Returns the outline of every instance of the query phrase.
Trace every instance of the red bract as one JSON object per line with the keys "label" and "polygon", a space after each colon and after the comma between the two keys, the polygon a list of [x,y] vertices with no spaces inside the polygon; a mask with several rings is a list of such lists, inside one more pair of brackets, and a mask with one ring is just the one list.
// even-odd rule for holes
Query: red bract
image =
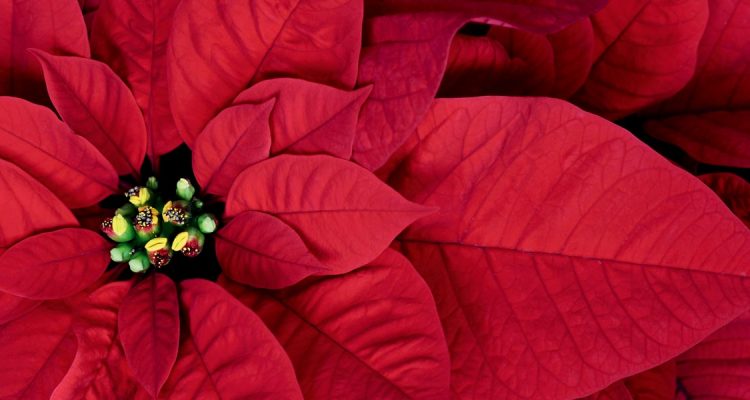
{"label": "red bract", "polygon": [[[625,399],[747,395],[741,381],[723,375],[746,376],[747,353],[730,349],[750,338],[744,318],[750,305],[747,171],[717,166],[744,167],[747,5],[701,0],[587,1],[571,4],[549,1],[295,1],[111,0],[29,4],[0,0],[11,19],[10,48],[0,47],[0,95],[0,123],[0,307],[0,398],[486,399]],[[679,145],[687,154],[662,143],[655,145],[675,162],[664,159],[628,131],[606,119],[623,118],[619,123],[652,144],[647,134]],[[451,97],[488,95],[569,97],[598,117],[561,100],[538,97]],[[81,8],[90,29],[94,59],[90,59]],[[42,71],[51,103],[35,88]],[[57,14],[71,25],[56,25]]]}

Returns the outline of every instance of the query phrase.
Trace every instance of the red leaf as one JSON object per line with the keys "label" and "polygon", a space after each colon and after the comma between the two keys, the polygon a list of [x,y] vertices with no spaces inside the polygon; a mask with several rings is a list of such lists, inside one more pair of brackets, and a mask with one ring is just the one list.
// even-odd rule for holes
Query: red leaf
{"label": "red leaf", "polygon": [[691,78],[695,70],[697,49],[708,18],[708,9],[706,0],[685,0],[681,1],[663,0],[612,0],[604,9],[592,17],[595,35],[594,63],[588,80],[574,98],[583,107],[612,119],[616,119],[671,96],[681,89]]}
{"label": "red leaf", "polygon": [[429,284],[437,302],[453,357],[453,388],[467,398],[479,393],[492,398],[567,398],[588,394],[621,378],[663,362],[687,348],[750,306],[750,284],[746,260],[750,257],[750,233],[702,183],[657,155],[626,131],[563,102],[550,99],[486,98],[437,101],[417,133],[421,141],[401,164],[393,183],[410,199],[442,210],[414,224],[403,236],[403,250]]}
{"label": "red leaf", "polygon": [[117,282],[102,287],[90,295],[88,299],[79,309],[74,322],[74,329],[78,343],[78,351],[69,370],[55,390],[50,398],[54,400],[71,399],[89,399],[114,398],[121,399],[148,398],[134,379],[128,368],[123,350],[117,338],[117,317],[118,309],[123,302],[123,298],[131,286],[131,282]]}
{"label": "red leaf", "polygon": [[147,137],[142,115],[129,89],[106,64],[82,58],[74,57],[53,56],[40,51],[34,51],[43,68],[48,90],[53,103],[65,122],[78,134],[86,138],[100,150],[114,166],[119,175],[129,174],[138,177],[145,153]]}
{"label": "red leaf", "polygon": [[111,165],[88,141],[76,135],[48,109],[16,98],[0,97],[0,157],[17,165],[51,190],[68,206],[72,208],[88,206],[94,204],[116,191],[118,177]]}
{"label": "red leaf", "polygon": [[91,44],[94,55],[108,64],[128,84],[143,114],[148,138],[147,153],[152,162],[159,156],[172,150],[181,143],[169,106],[167,87],[167,42],[171,32],[173,15],[180,0],[143,1],[139,0],[104,1],[97,10],[91,37]]}
{"label": "red leaf", "polygon": [[169,398],[202,398],[267,399],[271,400],[302,399],[292,365],[282,348],[257,316],[215,284],[206,280],[197,279],[180,282],[180,297],[183,310],[187,310],[186,323],[188,328],[181,341],[178,360],[162,392]]}
{"label": "red leaf", "polygon": [[515,95],[542,95],[565,98],[577,91],[587,78],[592,61],[594,40],[590,21],[586,19],[553,34],[544,35],[501,27],[492,27],[487,35],[481,37],[462,35],[457,35],[452,42],[447,69],[438,94],[441,97],[463,97],[492,94]]}
{"label": "red leaf", "polygon": [[345,91],[328,86],[291,78],[282,78],[263,81],[239,94],[233,103],[259,103],[272,99],[277,99],[271,115],[272,154],[284,153],[303,154],[328,154],[345,159],[350,159],[358,115],[363,103],[371,91],[370,86],[353,91]]}
{"label": "red leaf", "polygon": [[257,291],[223,280],[223,285],[262,317],[285,348],[295,366],[298,379],[306,399],[449,399],[450,363],[446,345],[432,297],[427,287],[405,258],[393,250],[387,251],[368,266],[344,276],[307,283],[281,292]]}
{"label": "red leaf", "polygon": [[0,95],[8,95],[26,98],[37,101],[45,99],[45,93],[41,69],[31,55],[27,52],[27,48],[37,48],[56,54],[68,54],[89,57],[89,47],[86,29],[79,6],[75,0],[37,0],[33,1],[4,0],[0,2],[0,26],[6,27],[0,33]]}
{"label": "red leaf", "polygon": [[698,65],[693,79],[682,91],[654,110],[655,119],[645,125],[647,133],[661,139],[676,144],[697,160],[705,163],[750,168],[750,135],[750,83],[746,72],[750,67],[750,51],[746,51],[750,12],[750,4],[739,0],[721,1],[710,0],[709,5],[709,20],[698,50]]}
{"label": "red leaf", "polygon": [[354,0],[236,1],[223,0],[207,3],[201,0],[183,0],[175,14],[173,35],[168,48],[168,74],[171,105],[180,133],[191,147],[197,135],[214,115],[249,85],[270,77],[291,76],[344,88],[352,87],[356,77],[356,68],[361,38],[362,3]]}
{"label": "red leaf", "polygon": [[212,119],[195,142],[193,157],[193,166],[196,178],[202,187],[203,191],[221,196],[226,196],[234,180],[244,169],[260,161],[268,158],[271,145],[271,135],[269,127],[269,117],[274,102],[271,100],[259,105],[236,105],[223,110],[218,116]]}
{"label": "red leaf", "polygon": [[676,363],[672,360],[666,363],[633,376],[627,378],[624,382],[634,399],[645,400],[672,400],[677,390],[676,379]]}
{"label": "red leaf", "polygon": [[750,228],[750,183],[736,175],[728,173],[714,173],[698,176],[701,180],[719,195],[719,196],[730,209],[736,215]]}
{"label": "red leaf", "polygon": [[228,196],[225,213],[229,217],[234,217],[245,211],[257,211],[271,214],[293,228],[305,242],[315,256],[335,273],[342,273],[364,265],[377,257],[404,228],[417,219],[429,213],[428,209],[407,201],[369,172],[350,162],[327,156],[297,156],[283,155],[262,162],[248,168],[237,178]]}
{"label": "red leaf", "polygon": [[76,339],[70,329],[72,318],[66,306],[57,302],[46,302],[32,312],[12,322],[0,326],[0,383],[0,398],[7,399],[49,400],[50,395],[67,371],[76,353]]}
{"label": "red leaf", "polygon": [[746,313],[736,320],[713,334],[677,359],[677,374],[681,385],[680,390],[688,399],[699,398],[724,399],[742,399],[750,397],[750,313]]}
{"label": "red leaf", "polygon": [[[379,17],[366,20],[364,41],[357,82],[358,86],[372,85],[372,93],[364,104],[358,121],[352,159],[370,170],[374,170],[381,166],[388,158],[412,133],[426,112],[436,93],[446,65],[451,39],[467,18],[459,15],[426,13]],[[404,27],[409,27],[409,36],[404,36]]]}
{"label": "red leaf", "polygon": [[14,320],[26,314],[34,309],[41,304],[41,301],[33,300],[11,295],[0,291],[0,326]]}
{"label": "red leaf", "polygon": [[12,246],[0,256],[0,290],[14,295],[32,299],[51,299],[67,297],[89,286],[101,276],[109,262],[109,244],[99,235],[91,231],[78,228],[64,228],[29,237]]}
{"label": "red leaf", "polygon": [[167,378],[176,360],[179,342],[179,308],[176,287],[170,278],[163,274],[153,273],[131,289],[125,297],[119,312],[118,334],[124,350],[124,354],[135,378],[152,396],[156,397]]}
{"label": "red leaf", "polygon": [[584,398],[584,400],[634,400],[630,393],[628,389],[623,382],[619,381],[598,392]]}
{"label": "red leaf", "polygon": [[381,14],[400,13],[412,11],[445,11],[470,15],[474,17],[487,17],[491,21],[495,23],[543,33],[556,31],[584,17],[594,13],[606,4],[608,0],[591,0],[571,2],[561,2],[553,0],[530,0],[525,1],[505,0],[470,0],[466,1],[440,0],[375,0],[367,2],[367,14]]}
{"label": "red leaf", "polygon": [[0,251],[33,234],[56,228],[79,225],[74,216],[52,193],[19,168],[12,164],[0,159],[0,192],[3,198],[3,216],[0,220]]}
{"label": "red leaf", "polygon": [[223,271],[235,281],[261,288],[280,288],[292,285],[311,275],[326,275],[334,273],[325,267],[313,256],[297,233],[290,227],[278,219],[265,213],[247,211],[237,216],[216,234],[216,254]]}

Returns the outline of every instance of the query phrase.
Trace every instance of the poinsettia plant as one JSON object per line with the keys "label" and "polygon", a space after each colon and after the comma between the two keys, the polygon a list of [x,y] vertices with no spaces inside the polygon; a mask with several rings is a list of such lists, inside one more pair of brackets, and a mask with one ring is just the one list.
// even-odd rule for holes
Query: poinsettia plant
{"label": "poinsettia plant", "polygon": [[750,306],[750,128],[750,6],[739,0],[453,1],[443,0],[216,0],[48,0],[40,1],[0,0],[0,20],[4,21],[0,67],[0,267],[0,399],[136,398],[399,399],[750,398],[748,310]]}

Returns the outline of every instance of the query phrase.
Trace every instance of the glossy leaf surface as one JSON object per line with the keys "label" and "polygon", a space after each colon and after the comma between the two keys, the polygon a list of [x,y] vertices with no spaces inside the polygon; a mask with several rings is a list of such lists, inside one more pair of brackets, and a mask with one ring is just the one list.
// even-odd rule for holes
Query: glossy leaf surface
{"label": "glossy leaf surface", "polygon": [[449,386],[450,363],[446,345],[432,298],[427,287],[404,257],[392,250],[387,251],[368,266],[346,275],[302,284],[283,291],[258,291],[224,280],[223,284],[244,303],[256,311],[277,337],[294,363],[300,384],[306,399],[446,399],[450,397]]}

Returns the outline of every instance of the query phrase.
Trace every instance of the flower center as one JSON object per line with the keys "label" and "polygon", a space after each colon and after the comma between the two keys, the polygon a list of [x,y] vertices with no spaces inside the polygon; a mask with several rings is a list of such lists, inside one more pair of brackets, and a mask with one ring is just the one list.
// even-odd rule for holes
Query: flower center
{"label": "flower center", "polygon": [[197,257],[203,249],[206,235],[214,233],[218,225],[218,219],[212,214],[203,211],[204,202],[195,197],[195,189],[188,179],[183,178],[178,181],[173,195],[164,195],[158,192],[159,185],[155,177],[150,177],[145,186],[134,186],[125,192],[126,201],[124,205],[117,209],[113,217],[105,219],[101,224],[101,230],[112,240],[118,244],[110,251],[111,259],[116,262],[128,262],[131,271],[138,273],[146,272],[152,266],[161,268],[170,263],[175,253],[188,257]]}

